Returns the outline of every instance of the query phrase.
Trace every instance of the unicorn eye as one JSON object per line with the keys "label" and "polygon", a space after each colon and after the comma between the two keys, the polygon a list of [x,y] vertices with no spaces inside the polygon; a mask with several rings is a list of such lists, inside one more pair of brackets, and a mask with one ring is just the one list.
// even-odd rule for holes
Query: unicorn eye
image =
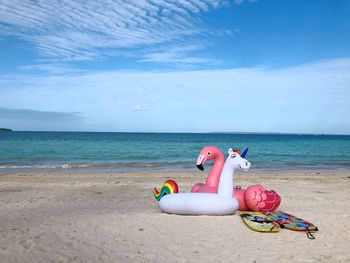
{"label": "unicorn eye", "polygon": [[232,158],[232,159],[236,157],[237,155],[238,154],[233,154],[229,156]]}

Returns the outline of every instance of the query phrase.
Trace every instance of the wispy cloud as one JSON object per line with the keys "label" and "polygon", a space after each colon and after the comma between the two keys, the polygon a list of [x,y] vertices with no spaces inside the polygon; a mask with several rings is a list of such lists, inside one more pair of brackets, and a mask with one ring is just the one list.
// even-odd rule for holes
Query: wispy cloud
{"label": "wispy cloud", "polygon": [[[11,35],[32,43],[40,52],[50,58],[56,58],[70,60],[88,60],[111,54],[115,55],[117,50],[122,54],[132,48],[147,47],[161,44],[166,45],[176,40],[208,33],[202,26],[197,14],[209,11],[227,4],[227,1],[211,0],[200,1],[194,0],[167,1],[163,0],[129,1],[116,0],[104,1],[75,1],[71,0],[61,1],[57,0],[36,2],[28,0],[2,0],[0,4],[0,35]],[[154,54],[143,54],[138,50],[137,55],[144,55],[144,61],[156,61]],[[167,58],[176,60],[175,55],[180,53],[174,53]],[[196,63],[197,61],[193,59],[189,62]]]}
{"label": "wispy cloud", "polygon": [[[258,131],[338,133],[350,133],[350,122],[348,116],[350,109],[350,58],[344,58],[317,62],[281,69],[259,67],[216,70],[160,72],[129,71],[83,72],[85,73],[50,76],[27,74],[2,75],[0,79],[0,106],[7,109],[18,108],[55,112],[81,112],[83,117],[93,126],[84,128],[95,130],[130,131]],[[134,112],[150,109],[146,114],[141,115]],[[71,128],[77,129],[75,124],[71,122]]]}
{"label": "wispy cloud", "polygon": [[[143,58],[138,60],[140,62],[147,62],[170,63],[187,64],[208,63],[212,65],[215,64],[219,64],[222,62],[212,58],[198,55],[197,56],[192,53],[194,53],[201,50],[205,48],[205,43],[198,44],[193,44],[189,45],[181,46],[172,45],[164,48],[149,49],[147,53],[144,54]],[[190,53],[193,55],[188,55]]]}
{"label": "wispy cloud", "polygon": [[139,105],[135,105],[132,109],[131,107],[131,111],[139,112],[144,111],[148,111],[148,109]]}
{"label": "wispy cloud", "polygon": [[40,64],[24,65],[19,67],[19,69],[23,70],[24,72],[39,73],[45,73],[53,75],[58,75],[70,73],[70,74],[81,73],[85,72],[85,70],[75,68],[67,64],[63,64],[53,63],[52,64],[48,63],[42,63]]}

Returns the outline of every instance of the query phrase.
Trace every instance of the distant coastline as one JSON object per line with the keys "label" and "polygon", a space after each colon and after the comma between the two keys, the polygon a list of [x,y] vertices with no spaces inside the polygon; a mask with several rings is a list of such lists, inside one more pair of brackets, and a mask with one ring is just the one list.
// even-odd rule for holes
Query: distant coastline
{"label": "distant coastline", "polygon": [[0,128],[0,132],[8,132],[12,131],[12,129],[6,128]]}
{"label": "distant coastline", "polygon": [[[227,131],[221,132],[213,131],[215,132],[187,132],[183,131],[177,132],[159,131],[144,131],[146,132],[138,131],[86,131],[72,130],[74,131],[68,130],[17,130],[14,132],[25,133],[82,133],[93,134],[91,133],[100,134],[152,134],[157,135],[161,134],[166,135],[176,134],[189,135],[274,135],[281,136],[279,135],[285,136],[283,135],[292,136],[350,136],[350,133],[308,133],[286,132],[245,132],[235,131],[231,132]],[[14,131],[11,129],[4,128],[0,128],[0,132],[3,129],[9,131]]]}

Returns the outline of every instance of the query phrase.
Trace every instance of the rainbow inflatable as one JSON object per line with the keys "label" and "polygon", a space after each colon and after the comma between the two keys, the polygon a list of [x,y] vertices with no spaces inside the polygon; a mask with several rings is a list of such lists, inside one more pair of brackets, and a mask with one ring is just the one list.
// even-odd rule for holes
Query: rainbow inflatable
{"label": "rainbow inflatable", "polygon": [[164,195],[178,193],[178,186],[176,182],[172,180],[167,180],[163,185],[160,192],[158,191],[156,187],[154,187],[153,192],[153,194],[156,200],[159,201]]}

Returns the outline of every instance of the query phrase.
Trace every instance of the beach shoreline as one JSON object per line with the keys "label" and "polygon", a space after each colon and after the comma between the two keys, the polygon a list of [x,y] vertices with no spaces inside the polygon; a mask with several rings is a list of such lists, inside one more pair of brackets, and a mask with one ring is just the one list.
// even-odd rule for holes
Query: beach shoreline
{"label": "beach shoreline", "polygon": [[316,171],[269,172],[258,171],[240,172],[235,179],[235,184],[244,188],[252,184],[262,183],[267,189],[273,189],[280,194],[282,199],[281,210],[298,216],[315,224],[321,230],[315,234],[316,240],[309,240],[304,233],[283,229],[280,233],[268,234],[253,232],[245,226],[237,214],[232,216],[184,216],[170,215],[162,213],[152,195],[152,188],[161,186],[166,179],[173,179],[178,183],[180,191],[187,192],[194,183],[205,181],[207,172],[155,172],[121,173],[56,173],[49,172],[8,174],[0,176],[0,258],[5,262],[211,262],[269,262],[284,259],[280,262],[350,262],[350,253],[346,245],[350,239],[350,228],[348,224],[350,217],[350,173],[337,171],[320,170]]}
{"label": "beach shoreline", "polygon": [[[0,168],[0,177],[6,175],[16,175],[20,174],[33,175],[40,175],[44,174],[51,175],[63,175],[68,174],[73,175],[92,174],[96,175],[111,174],[143,174],[147,173],[158,174],[166,174],[170,173],[175,174],[198,174],[200,177],[201,173],[197,169],[194,164],[189,164],[187,168],[179,169],[170,167],[172,165],[164,166],[163,168],[155,167],[148,165],[141,165],[138,167],[134,167],[126,166],[121,169],[119,168],[97,167],[89,167],[91,166],[76,168],[69,167],[49,168],[30,168],[26,167],[22,168]],[[341,174],[350,173],[350,168],[344,168],[344,167],[336,169],[333,167],[316,166],[310,167],[289,167],[284,167],[256,168],[251,168],[249,174],[303,174],[322,174],[337,173]],[[202,175],[206,176],[207,172],[210,171],[212,164],[208,164]]]}

